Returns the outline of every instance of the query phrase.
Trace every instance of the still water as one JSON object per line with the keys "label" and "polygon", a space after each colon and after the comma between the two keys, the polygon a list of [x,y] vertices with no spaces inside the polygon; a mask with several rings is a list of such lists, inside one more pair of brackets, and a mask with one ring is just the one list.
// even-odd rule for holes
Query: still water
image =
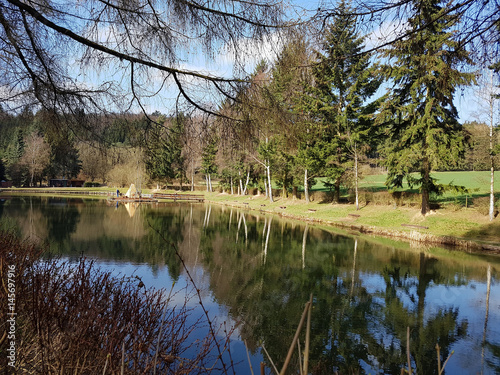
{"label": "still water", "polygon": [[[138,275],[148,288],[171,288],[174,281],[176,290],[192,290],[186,271],[170,246],[175,244],[203,298],[203,304],[222,329],[233,330],[230,348],[237,374],[251,374],[245,343],[248,348],[254,373],[260,373],[260,361],[266,364],[266,374],[271,373],[271,364],[264,347],[279,369],[284,361],[306,303],[313,294],[309,372],[319,374],[345,373],[398,374],[406,363],[407,326],[411,329],[410,340],[412,366],[420,374],[437,374],[436,342],[441,347],[442,362],[453,352],[444,372],[448,374],[500,374],[500,257],[477,255],[336,231],[260,213],[202,204],[111,205],[99,200],[24,197],[0,200],[0,224],[15,229],[22,236],[49,242],[53,252],[75,261],[82,255],[95,260],[99,267],[119,275]],[[298,357],[295,352],[290,369],[298,369]],[[193,307],[199,303],[193,298]]]}

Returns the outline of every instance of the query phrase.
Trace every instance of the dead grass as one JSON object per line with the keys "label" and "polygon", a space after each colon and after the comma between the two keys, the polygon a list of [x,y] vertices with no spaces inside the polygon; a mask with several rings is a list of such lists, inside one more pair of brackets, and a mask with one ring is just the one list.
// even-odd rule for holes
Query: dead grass
{"label": "dead grass", "polygon": [[[185,297],[185,304],[169,305],[171,295],[163,290],[146,289],[141,280],[135,277],[117,278],[96,268],[92,262],[82,258],[76,265],[57,259],[39,259],[43,249],[29,242],[18,240],[13,233],[0,232],[0,277],[2,281],[7,280],[7,269],[15,269],[16,354],[14,374],[101,374],[105,368],[105,374],[150,374],[154,372],[173,374],[221,373],[224,363],[213,351],[218,344],[215,333],[202,338],[193,339],[195,330],[208,324],[201,319],[188,323],[192,308],[188,307],[189,297]],[[0,340],[0,369],[7,371],[7,350],[10,340],[4,335]],[[2,282],[0,293],[1,305],[6,306],[8,290]],[[4,333],[8,324],[5,318],[0,324]]]}

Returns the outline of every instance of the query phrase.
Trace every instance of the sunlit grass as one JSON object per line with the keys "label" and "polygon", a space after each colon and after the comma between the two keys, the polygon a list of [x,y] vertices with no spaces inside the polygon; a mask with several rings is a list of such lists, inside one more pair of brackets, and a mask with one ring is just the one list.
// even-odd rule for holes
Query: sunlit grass
{"label": "sunlit grass", "polygon": [[[256,196],[241,196],[200,191],[191,192],[185,191],[181,194],[204,194],[209,201],[277,214],[287,217],[337,225],[349,228],[372,227],[392,231],[409,232],[413,230],[438,236],[452,236],[492,242],[500,244],[500,223],[497,217],[492,225],[487,214],[487,198],[489,191],[489,171],[478,172],[437,172],[433,174],[439,183],[464,186],[469,190],[470,194],[448,193],[441,197],[430,197],[440,206],[430,214],[423,217],[420,213],[418,196],[411,195],[397,205],[385,186],[386,174],[364,176],[359,187],[364,191],[370,191],[381,199],[361,203],[361,209],[357,212],[353,204],[331,204],[327,188],[324,184],[323,179],[319,178],[311,191],[315,200],[308,204],[302,199],[276,197],[272,204],[264,195]],[[86,195],[83,192],[115,193],[117,188],[102,187],[100,188],[81,188],[45,189],[48,194],[60,190],[83,193],[79,195],[73,193],[62,196],[70,198],[106,198],[106,195]],[[496,191],[500,186],[500,173],[496,173],[495,178]],[[22,189],[7,189],[5,194],[12,194]],[[143,189],[143,193],[152,193],[153,189]],[[500,193],[497,193],[497,208],[499,205]],[[120,188],[120,193],[125,193],[128,188]],[[40,195],[27,192],[22,195]],[[344,190],[344,199],[348,192]]]}
{"label": "sunlit grass", "polygon": [[[488,194],[490,189],[490,171],[454,171],[452,172],[436,172],[432,173],[432,177],[436,178],[438,183],[443,184],[452,184],[456,186],[463,186],[470,190],[472,194]],[[386,174],[377,174],[375,175],[367,175],[362,178],[360,182],[360,188],[377,191],[380,190],[387,190],[385,183],[387,176]],[[316,184],[312,187],[311,191],[328,191],[328,189],[324,183],[327,178],[318,177],[316,180]],[[500,171],[495,174],[495,184],[500,190]],[[402,189],[396,189],[399,190],[406,190],[411,189],[405,181]],[[448,193],[444,196],[454,196],[454,193]]]}
{"label": "sunlit grass", "polygon": [[415,231],[437,236],[450,236],[483,241],[488,241],[500,245],[500,223],[491,225],[490,226],[488,216],[482,214],[473,208],[456,208],[450,209],[444,208],[433,211],[424,217],[420,213],[420,207],[397,207],[393,205],[378,205],[372,204],[362,205],[360,210],[356,211],[354,204],[336,204],[315,202],[307,203],[303,200],[277,197],[272,204],[265,196],[243,196],[215,193],[210,193],[206,195],[208,201],[232,205],[236,207],[267,212],[301,220],[305,220],[355,229],[365,228],[372,228],[384,230],[389,234],[393,232],[408,233]]}

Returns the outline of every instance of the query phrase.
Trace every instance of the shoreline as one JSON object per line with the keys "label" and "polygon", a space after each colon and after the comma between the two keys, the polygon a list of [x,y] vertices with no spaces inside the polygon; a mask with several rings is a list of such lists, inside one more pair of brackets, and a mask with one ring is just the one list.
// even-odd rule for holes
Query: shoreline
{"label": "shoreline", "polygon": [[[448,247],[465,252],[469,252],[482,253],[486,255],[500,255],[500,243],[496,242],[484,241],[484,242],[479,239],[465,238],[447,235],[437,235],[430,233],[425,233],[421,232],[416,229],[406,230],[399,230],[395,227],[391,228],[384,228],[371,225],[356,223],[353,218],[345,217],[344,220],[330,220],[295,214],[284,211],[259,207],[255,207],[247,202],[239,201],[235,201],[231,202],[226,199],[213,199],[205,194],[206,198],[205,203],[210,203],[261,212],[299,221],[315,223],[348,231],[354,231],[361,234],[365,234],[410,242],[416,242],[423,245],[432,245]],[[211,193],[219,196],[223,195],[230,198],[236,198],[254,200],[260,198],[265,200],[265,196],[239,196],[221,193]],[[285,199],[285,202],[289,203],[290,199]],[[307,205],[303,200],[302,205]],[[353,210],[351,212],[361,212]],[[414,226],[409,223],[409,227]],[[358,216],[354,214],[347,215]],[[420,225],[414,225],[416,228]]]}
{"label": "shoreline", "polygon": [[[366,205],[356,212],[354,205],[344,204],[334,205],[330,203],[318,202],[305,203],[305,201],[279,197],[272,204],[264,195],[244,196],[233,195],[225,193],[210,193],[195,190],[194,194],[204,193],[205,202],[276,215],[285,218],[324,225],[358,233],[395,239],[427,245],[443,246],[466,252],[477,252],[494,255],[500,255],[500,231],[496,231],[500,223],[498,217],[493,223],[481,223],[481,225],[493,225],[494,240],[483,240],[479,238],[431,233],[434,225],[440,219],[444,222],[450,221],[458,213],[441,211],[423,217],[418,214],[419,210],[409,207],[370,206]],[[0,198],[20,196],[50,196],[76,198],[106,199],[115,189],[94,189],[82,190],[86,188],[44,190],[39,188],[31,189],[0,189]],[[373,225],[372,222],[382,222],[384,225]],[[466,213],[470,216],[474,212],[471,210]],[[187,191],[182,193],[188,195],[193,193]],[[448,229],[445,224],[441,231]],[[160,198],[160,202],[168,201]],[[403,230],[398,227],[405,226]]]}

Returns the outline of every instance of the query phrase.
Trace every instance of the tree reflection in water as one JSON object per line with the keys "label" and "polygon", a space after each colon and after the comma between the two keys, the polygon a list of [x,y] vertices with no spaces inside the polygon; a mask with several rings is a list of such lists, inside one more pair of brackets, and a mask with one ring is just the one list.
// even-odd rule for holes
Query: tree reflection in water
{"label": "tree reflection in water", "polygon": [[[446,366],[445,373],[494,373],[500,370],[500,321],[498,296],[489,289],[498,289],[500,258],[470,255],[436,248],[414,249],[405,243],[320,229],[314,225],[284,220],[274,216],[209,205],[176,203],[138,206],[132,218],[124,207],[113,208],[96,201],[49,201],[44,198],[22,199],[1,202],[1,220],[15,221],[22,233],[36,235],[49,241],[53,249],[69,256],[84,254],[103,260],[124,261],[146,266],[140,272],[160,272],[164,266],[173,280],[183,279],[182,268],[172,249],[154,231],[158,231],[170,242],[175,243],[188,266],[206,275],[196,279],[199,288],[206,290],[212,302],[225,307],[229,318],[240,322],[239,334],[256,358],[263,359],[270,370],[271,365],[262,351],[263,344],[279,369],[284,360],[305,304],[313,293],[309,371],[316,374],[335,373],[374,373],[399,374],[406,365],[406,329],[410,326],[410,343],[411,365],[418,374],[437,374],[436,344],[440,346],[441,362],[455,349],[455,354]],[[456,299],[436,298],[444,290],[455,294]],[[472,298],[482,293],[484,283],[485,299],[476,303]],[[296,353],[289,368],[299,368]],[[165,286],[157,279],[154,286]]]}

